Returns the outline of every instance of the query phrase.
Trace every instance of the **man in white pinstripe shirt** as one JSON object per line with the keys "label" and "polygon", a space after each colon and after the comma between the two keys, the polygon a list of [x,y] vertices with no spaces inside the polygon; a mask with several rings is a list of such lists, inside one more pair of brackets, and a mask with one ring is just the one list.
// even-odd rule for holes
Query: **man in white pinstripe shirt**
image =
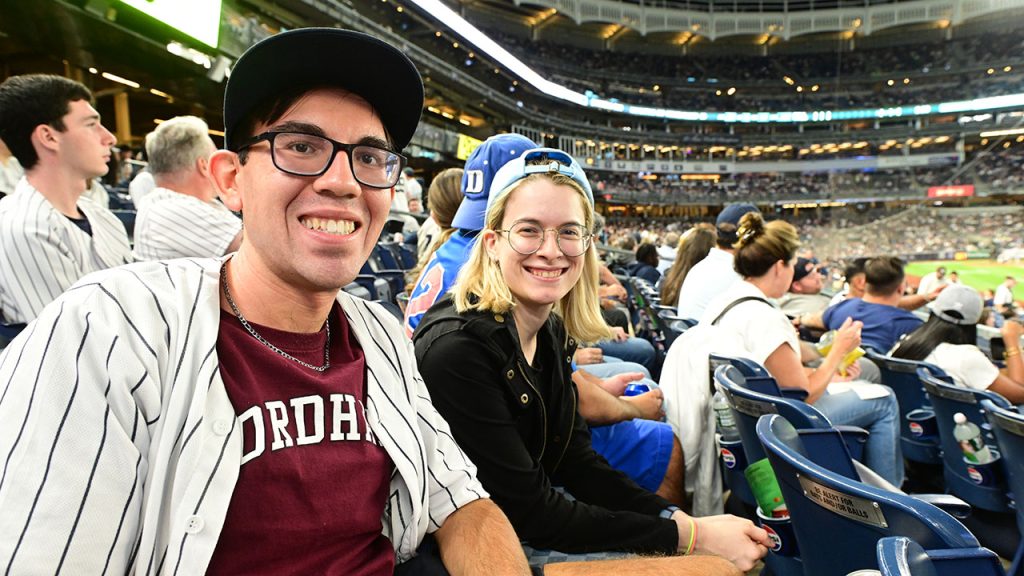
{"label": "man in white pinstripe shirt", "polygon": [[[476,481],[475,468],[453,441],[446,423],[434,410],[400,326],[382,307],[338,293],[365,262],[384,224],[402,159],[397,153],[412,137],[422,108],[422,85],[414,66],[398,49],[363,34],[333,29],[301,29],[276,35],[254,46],[236,63],[225,94],[226,149],[211,157],[211,171],[228,208],[244,210],[245,240],[234,257],[141,263],[88,275],[53,303],[0,356],[0,569],[8,572],[216,574],[262,573],[389,574],[396,563],[398,573],[525,574],[529,571],[512,527]],[[433,533],[440,554],[413,557],[427,533]]]}
{"label": "man in white pinstripe shirt", "polygon": [[127,235],[121,222],[107,209],[83,196],[87,183],[107,172],[107,162],[116,139],[101,123],[99,115],[91,105],[92,94],[81,84],[59,76],[34,74],[10,77],[0,85],[0,135],[26,172],[16,185],[14,193],[0,201],[0,322],[8,324],[26,323],[35,318],[43,308],[85,274],[132,261]]}
{"label": "man in white pinstripe shirt", "polygon": [[199,257],[222,256],[237,249],[241,241],[241,220],[225,207],[217,198],[217,192],[209,173],[209,158],[217,149],[208,134],[207,124],[199,118],[192,116],[179,116],[165,121],[146,137],[145,145],[149,163],[147,169],[153,176],[157,187],[139,201],[134,231],[134,252],[137,260],[157,260],[184,257]]}

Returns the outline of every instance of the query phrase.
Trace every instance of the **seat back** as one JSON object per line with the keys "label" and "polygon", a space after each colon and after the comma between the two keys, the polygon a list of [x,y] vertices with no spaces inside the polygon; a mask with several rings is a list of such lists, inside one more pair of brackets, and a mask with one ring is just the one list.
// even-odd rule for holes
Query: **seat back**
{"label": "seat back", "polygon": [[931,404],[916,372],[917,368],[931,366],[923,362],[887,357],[868,348],[867,357],[879,367],[882,383],[893,390],[899,405],[901,446],[903,455],[907,460],[929,464],[941,464],[939,442],[937,438],[921,438],[920,428],[913,428],[907,415],[915,410],[931,409]]}
{"label": "seat back", "polygon": [[757,435],[767,454],[788,507],[806,574],[818,576],[844,576],[856,570],[877,568],[876,545],[881,537],[900,535],[911,537],[929,549],[978,547],[978,541],[960,522],[942,510],[909,496],[878,489],[833,472],[815,462],[815,452],[806,448],[805,439],[828,434],[839,435],[835,430],[798,431],[781,415],[765,415],[760,418],[756,426]]}
{"label": "seat back", "polygon": [[918,376],[930,399],[935,415],[940,438],[944,476],[948,491],[975,507],[995,512],[1010,512],[1006,495],[1001,462],[997,461],[988,467],[988,473],[978,465],[972,465],[965,461],[959,444],[954,435],[954,415],[959,412],[981,429],[984,442],[989,448],[998,451],[1000,447],[984,414],[980,401],[987,399],[997,406],[1006,408],[1010,406],[1009,402],[998,394],[985,390],[977,390],[954,385],[949,377],[936,368],[923,365],[917,369]]}
{"label": "seat back", "polygon": [[877,546],[877,560],[880,576],[1006,576],[997,554],[985,548],[970,548],[928,551],[909,538],[901,536],[881,538]]}
{"label": "seat back", "polygon": [[980,404],[999,444],[1008,488],[1016,501],[1015,510],[1019,527],[1024,527],[1024,503],[1021,499],[1024,494],[1024,414],[1017,412],[1014,408],[1001,406],[988,399],[983,399]]}

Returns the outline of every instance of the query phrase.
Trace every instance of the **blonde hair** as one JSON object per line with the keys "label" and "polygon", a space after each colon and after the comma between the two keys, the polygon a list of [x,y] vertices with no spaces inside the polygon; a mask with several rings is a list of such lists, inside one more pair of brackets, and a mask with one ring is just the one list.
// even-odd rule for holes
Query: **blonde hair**
{"label": "blonde hair", "polygon": [[[471,310],[487,311],[504,314],[509,312],[515,307],[515,301],[498,264],[487,255],[483,234],[500,229],[509,199],[517,189],[531,182],[546,178],[557,186],[567,186],[576,191],[584,213],[584,226],[586,230],[593,230],[594,211],[583,190],[573,179],[560,174],[536,173],[519,180],[501,192],[487,212],[485,226],[472,250],[468,261],[460,272],[452,290],[456,311],[462,313]],[[562,318],[568,333],[580,342],[594,342],[611,337],[611,333],[600,312],[598,285],[599,263],[595,247],[592,242],[583,256],[583,269],[580,279],[556,305],[553,312]]]}
{"label": "blonde hair", "polygon": [[734,270],[743,277],[759,277],[767,273],[773,264],[780,260],[787,262],[793,259],[800,244],[796,228],[781,219],[765,223],[760,213],[750,212],[741,217],[737,231],[738,241],[732,245],[736,250],[734,261]]}

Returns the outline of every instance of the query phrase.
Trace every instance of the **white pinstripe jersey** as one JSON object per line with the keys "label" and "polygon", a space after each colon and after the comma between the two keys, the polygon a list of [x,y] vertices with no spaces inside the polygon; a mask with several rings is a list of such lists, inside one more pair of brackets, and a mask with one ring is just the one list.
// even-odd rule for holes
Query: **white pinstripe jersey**
{"label": "white pinstripe jersey", "polygon": [[89,221],[92,231],[91,237],[54,208],[46,198],[22,178],[17,185],[15,193],[0,200],[0,321],[7,323],[25,323],[37,317],[44,307],[86,274],[133,261],[125,227],[114,214],[84,197],[78,200],[78,208]]}
{"label": "white pinstripe jersey", "polygon": [[137,260],[156,260],[186,257],[218,257],[223,255],[242,227],[241,220],[219,202],[207,203],[195,197],[158,187],[146,196],[139,204],[134,231],[134,252]]}
{"label": "white pinstripe jersey", "polygon": [[[125,574],[203,574],[213,553],[238,475],[243,449],[240,427],[220,376],[216,345],[219,323],[219,258],[131,264],[89,275],[52,303],[0,356],[0,554],[0,569],[10,573]],[[383,532],[392,542],[399,562],[409,559],[426,532],[437,529],[452,511],[487,494],[476,479],[476,469],[452,439],[447,425],[434,409],[415,364],[413,348],[397,321],[380,306],[339,293],[338,300],[365,355],[367,370],[367,422],[395,465],[382,522]]]}

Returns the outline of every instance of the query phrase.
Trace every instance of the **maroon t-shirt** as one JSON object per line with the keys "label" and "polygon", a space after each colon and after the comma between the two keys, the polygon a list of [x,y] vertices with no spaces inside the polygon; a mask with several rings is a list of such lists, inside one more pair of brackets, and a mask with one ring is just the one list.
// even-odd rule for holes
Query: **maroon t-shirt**
{"label": "maroon t-shirt", "polygon": [[[229,505],[225,524],[206,574],[328,574],[349,575],[392,574],[394,566],[393,546],[382,534],[381,517],[386,503],[393,462],[368,428],[365,415],[366,371],[364,355],[337,302],[331,312],[330,368],[322,374],[275,353],[251,336],[232,313],[222,311],[217,348],[221,373],[229,397],[237,413],[243,436],[243,457],[238,480]],[[253,324],[254,329],[271,343],[299,359],[317,366],[322,365],[326,333],[295,334]]]}

